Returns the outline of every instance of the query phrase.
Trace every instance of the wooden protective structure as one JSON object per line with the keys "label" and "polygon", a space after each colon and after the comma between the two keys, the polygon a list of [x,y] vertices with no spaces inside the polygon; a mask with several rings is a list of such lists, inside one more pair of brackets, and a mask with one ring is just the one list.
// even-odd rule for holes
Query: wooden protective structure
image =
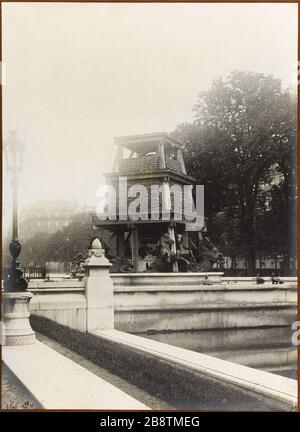
{"label": "wooden protective structure", "polygon": [[[152,133],[146,134],[120,137],[113,139],[117,149],[113,171],[105,174],[107,184],[115,188],[117,199],[116,216],[114,220],[104,220],[94,219],[94,226],[100,233],[107,230],[111,234],[109,242],[106,246],[107,250],[114,251],[110,253],[117,256],[120,261],[128,259],[132,265],[132,271],[138,272],[147,270],[154,259],[153,254],[159,240],[164,234],[168,234],[173,241],[172,252],[176,255],[176,245],[175,234],[182,234],[183,244],[188,247],[188,240],[186,228],[188,221],[183,217],[182,221],[175,217],[174,194],[169,193],[173,186],[177,184],[182,192],[184,185],[194,185],[194,179],[187,175],[183,154],[184,146],[179,142],[166,133]],[[118,199],[122,182],[126,179],[125,194],[128,193],[129,188],[134,185],[144,186],[148,193],[146,197],[139,199],[148,199],[147,214],[142,214],[138,220],[132,220],[120,205]],[[151,212],[151,188],[154,186],[162,189],[161,201],[152,204],[156,214],[155,218]],[[170,217],[164,221],[163,209],[168,209]],[[176,259],[172,265],[172,271],[178,271]],[[134,200],[128,197],[128,205]],[[145,203],[141,201],[141,207],[145,207]],[[120,194],[124,195],[124,189]]]}

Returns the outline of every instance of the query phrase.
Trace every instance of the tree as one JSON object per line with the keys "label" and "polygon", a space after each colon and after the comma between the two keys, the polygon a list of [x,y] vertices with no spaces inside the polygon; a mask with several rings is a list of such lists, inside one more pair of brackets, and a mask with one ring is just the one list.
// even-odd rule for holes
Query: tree
{"label": "tree", "polygon": [[[291,176],[290,157],[293,147],[293,136],[296,126],[296,109],[295,98],[286,90],[282,88],[280,80],[258,73],[234,71],[225,79],[215,79],[210,90],[199,94],[198,101],[194,108],[195,120],[193,124],[182,124],[174,133],[187,143],[187,163],[189,171],[199,183],[205,185],[205,210],[207,216],[216,218],[217,212],[223,212],[223,222],[234,226],[236,231],[231,243],[229,235],[233,235],[228,226],[223,228],[228,247],[242,253],[247,257],[249,273],[254,274],[256,253],[258,243],[264,242],[264,236],[257,238],[256,231],[256,224],[266,204],[262,199],[262,185],[270,183],[275,167],[285,178],[286,188],[290,190],[292,182]],[[280,204],[281,210],[286,214],[290,201],[287,197],[288,193],[281,185],[284,204]]]}
{"label": "tree", "polygon": [[62,262],[69,261],[75,255],[79,253],[86,255],[90,239],[95,235],[95,233],[92,227],[92,213],[79,213],[73,217],[68,226],[65,227],[53,233],[37,232],[32,236],[22,243],[21,261],[23,265],[27,266],[30,262],[34,262],[37,265],[50,261],[58,261]]}

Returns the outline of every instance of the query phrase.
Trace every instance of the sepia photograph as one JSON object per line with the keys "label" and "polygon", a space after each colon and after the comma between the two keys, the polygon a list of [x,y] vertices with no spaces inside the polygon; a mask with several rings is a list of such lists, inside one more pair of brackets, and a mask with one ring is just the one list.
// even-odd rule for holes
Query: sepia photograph
{"label": "sepia photograph", "polygon": [[199,427],[198,411],[295,412],[298,408],[298,350],[300,334],[297,275],[297,92],[299,81],[297,3],[15,2],[1,2],[2,180],[1,411],[101,411],[97,427],[131,429],[139,427]]}

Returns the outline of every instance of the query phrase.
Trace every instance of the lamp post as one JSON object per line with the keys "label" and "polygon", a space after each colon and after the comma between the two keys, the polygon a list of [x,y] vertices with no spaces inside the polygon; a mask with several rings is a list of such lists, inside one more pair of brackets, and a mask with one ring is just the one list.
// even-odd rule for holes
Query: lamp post
{"label": "lamp post", "polygon": [[9,245],[9,249],[12,256],[12,261],[10,269],[4,281],[3,306],[3,314],[5,335],[3,343],[6,345],[21,345],[30,344],[35,341],[35,335],[29,323],[29,303],[33,293],[27,292],[28,282],[24,277],[18,258],[21,251],[21,245],[18,239],[18,176],[22,169],[23,156],[24,150],[24,144],[18,139],[16,131],[12,131],[4,146],[8,173],[11,175],[12,197],[12,239]]}
{"label": "lamp post", "polygon": [[8,172],[11,176],[12,196],[12,239],[9,245],[9,249],[12,256],[12,261],[10,270],[4,283],[4,288],[6,292],[21,292],[26,291],[28,284],[26,280],[23,276],[23,273],[18,258],[21,251],[21,245],[18,239],[18,176],[22,169],[24,148],[25,148],[24,144],[18,140],[16,131],[11,131],[9,137],[5,143],[5,154]]}

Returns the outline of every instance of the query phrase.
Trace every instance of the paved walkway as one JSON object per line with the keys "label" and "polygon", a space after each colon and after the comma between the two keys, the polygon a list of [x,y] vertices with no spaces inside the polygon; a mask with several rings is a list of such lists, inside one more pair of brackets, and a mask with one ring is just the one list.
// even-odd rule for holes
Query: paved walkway
{"label": "paved walkway", "polygon": [[148,407],[96,375],[42,343],[36,340],[35,344],[24,346],[3,346],[2,351],[2,356],[3,360],[6,365],[41,404],[45,409],[78,409],[117,410],[145,410],[149,409]]}
{"label": "paved walkway", "polygon": [[62,344],[53,339],[50,338],[42,333],[36,332],[36,339],[68,358],[118,388],[146,405],[153,410],[173,410],[177,408],[167,401],[160,398],[158,394],[154,395],[149,393],[140,386],[139,387],[131,382],[111,372],[90,360],[86,358]]}
{"label": "paved walkway", "polygon": [[41,409],[41,406],[22,384],[3,363],[2,368],[1,396],[1,408],[5,410],[13,410],[36,409]]}

